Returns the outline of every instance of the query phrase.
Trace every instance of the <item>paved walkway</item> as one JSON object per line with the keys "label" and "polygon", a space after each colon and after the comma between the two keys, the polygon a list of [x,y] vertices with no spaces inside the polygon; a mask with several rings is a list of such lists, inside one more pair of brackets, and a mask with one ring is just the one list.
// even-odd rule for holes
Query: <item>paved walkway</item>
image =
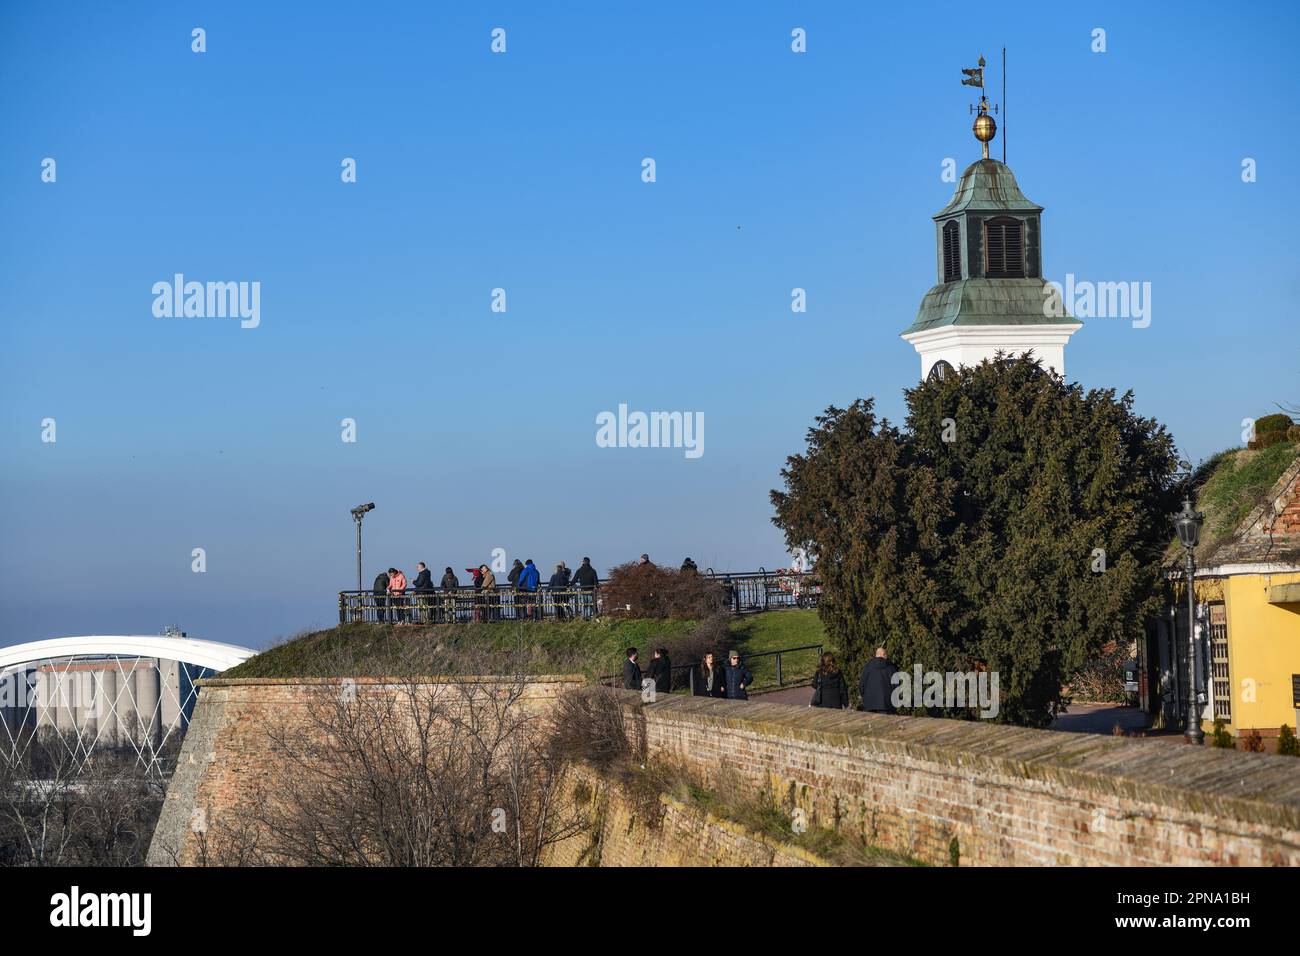
{"label": "paved walkway", "polygon": [[[1147,731],[1147,715],[1137,708],[1113,704],[1076,703],[1071,706],[1068,713],[1057,718],[1047,729],[1064,732],[1111,735],[1117,723],[1126,734],[1136,735],[1144,732],[1147,736],[1157,739],[1181,740],[1181,732]],[[794,706],[806,707],[812,698],[812,689],[805,685],[755,695],[754,699],[767,703],[779,703]]]}
{"label": "paved walkway", "polygon": [[1138,708],[1109,704],[1076,703],[1070,706],[1068,713],[1060,716],[1049,725],[1050,730],[1079,733],[1112,734],[1116,725],[1128,734],[1136,734],[1146,730],[1148,723],[1147,715]]}

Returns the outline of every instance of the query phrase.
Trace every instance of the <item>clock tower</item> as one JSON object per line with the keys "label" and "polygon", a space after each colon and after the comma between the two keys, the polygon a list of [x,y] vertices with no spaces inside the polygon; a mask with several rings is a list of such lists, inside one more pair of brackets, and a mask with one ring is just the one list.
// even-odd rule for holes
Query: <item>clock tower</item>
{"label": "clock tower", "polygon": [[[1030,351],[1046,366],[1064,376],[1064,350],[1068,338],[1083,325],[1060,309],[1060,299],[1049,296],[1042,277],[1041,208],[1023,195],[1009,166],[990,158],[988,143],[997,132],[986,98],[981,96],[973,131],[982,144],[983,157],[965,169],[950,202],[933,217],[936,225],[936,284],[925,294],[913,323],[900,335],[921,354],[921,378],[940,377],[961,365],[974,365],[1003,351],[1014,355]],[[983,59],[978,70],[966,71],[983,85]]]}

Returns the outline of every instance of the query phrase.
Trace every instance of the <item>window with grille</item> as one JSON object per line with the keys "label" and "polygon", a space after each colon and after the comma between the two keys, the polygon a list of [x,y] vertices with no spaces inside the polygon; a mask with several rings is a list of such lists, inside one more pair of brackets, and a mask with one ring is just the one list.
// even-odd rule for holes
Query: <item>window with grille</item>
{"label": "window with grille", "polygon": [[955,220],[947,222],[942,231],[942,241],[944,282],[958,281],[961,277],[960,242],[960,226]]}
{"label": "window with grille", "polygon": [[929,382],[939,382],[944,380],[950,376],[954,371],[952,366],[944,360],[939,360],[931,367],[926,380]]}
{"label": "window with grille", "polygon": [[1231,722],[1231,681],[1229,671],[1227,633],[1226,606],[1222,603],[1210,603],[1209,608],[1210,650],[1213,688],[1213,715],[1227,722]]}
{"label": "window with grille", "polygon": [[985,221],[985,238],[986,276],[993,278],[1021,278],[1025,276],[1023,256],[1023,225],[1020,220],[1008,217],[1000,217]]}

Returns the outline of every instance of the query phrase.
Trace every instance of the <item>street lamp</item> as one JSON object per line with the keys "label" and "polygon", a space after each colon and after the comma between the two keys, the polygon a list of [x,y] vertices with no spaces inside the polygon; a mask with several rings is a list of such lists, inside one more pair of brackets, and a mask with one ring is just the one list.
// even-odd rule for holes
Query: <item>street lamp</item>
{"label": "street lamp", "polygon": [[1194,551],[1199,539],[1199,532],[1204,516],[1193,509],[1189,493],[1185,498],[1182,512],[1175,516],[1174,523],[1180,541],[1185,550],[1185,565],[1187,588],[1189,638],[1188,646],[1189,652],[1188,709],[1184,735],[1187,743],[1201,745],[1203,741],[1198,695],[1195,598],[1194,586],[1195,560]]}
{"label": "street lamp", "polygon": [[362,590],[362,549],[361,542],[362,522],[365,514],[375,508],[375,504],[371,502],[350,509],[356,526],[357,581],[357,589],[359,594]]}

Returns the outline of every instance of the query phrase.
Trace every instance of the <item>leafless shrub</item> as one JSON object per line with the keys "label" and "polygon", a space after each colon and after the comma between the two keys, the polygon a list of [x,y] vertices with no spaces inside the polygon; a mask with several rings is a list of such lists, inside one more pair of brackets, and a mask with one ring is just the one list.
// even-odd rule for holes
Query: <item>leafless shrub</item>
{"label": "leafless shrub", "polygon": [[617,692],[603,686],[571,691],[558,699],[553,715],[551,745],[558,759],[566,761],[581,761],[598,770],[607,772],[632,761],[644,761],[644,737],[635,726],[629,729],[627,703]]}
{"label": "leafless shrub", "polygon": [[1069,679],[1070,698],[1077,701],[1104,702],[1123,702],[1128,698],[1125,690],[1124,667],[1134,654],[1133,645],[1111,641],[1103,647],[1101,653],[1091,658]]}
{"label": "leafless shrub", "polygon": [[162,782],[136,760],[136,752],[101,749],[87,757],[91,742],[74,733],[60,733],[51,728],[41,728],[15,760],[0,760],[0,863],[12,866],[132,866],[142,864],[162,805]]}
{"label": "leafless shrub", "polygon": [[[251,863],[366,866],[537,866],[547,846],[578,833],[585,824],[560,797],[564,763],[551,745],[549,720],[530,692],[533,683],[516,657],[504,668],[501,657],[469,648],[429,648],[393,662],[401,677],[376,681],[341,680],[337,686],[320,686],[295,719],[274,720],[266,729],[278,767],[263,796],[254,801],[247,832],[229,832],[231,813],[214,822],[199,844],[201,861],[227,865],[233,855]],[[502,668],[514,673],[492,677],[454,676],[468,672],[499,675]]]}
{"label": "leafless shrub", "polygon": [[719,613],[726,603],[725,588],[712,578],[693,571],[680,571],[651,564],[627,563],[611,569],[607,581],[602,583],[602,594],[607,612],[638,618],[669,618],[685,620],[701,620]]}

